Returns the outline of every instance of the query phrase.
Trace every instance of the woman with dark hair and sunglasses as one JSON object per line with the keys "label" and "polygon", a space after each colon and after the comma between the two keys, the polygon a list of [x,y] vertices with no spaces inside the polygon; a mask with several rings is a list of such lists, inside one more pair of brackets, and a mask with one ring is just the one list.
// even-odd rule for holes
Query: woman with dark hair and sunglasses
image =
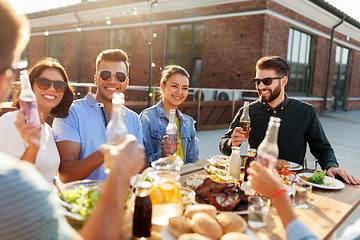
{"label": "woman with dark hair and sunglasses", "polygon": [[185,164],[198,161],[199,157],[199,152],[198,143],[196,137],[196,131],[194,125],[194,120],[189,116],[183,114],[178,110],[178,106],[185,101],[188,95],[189,81],[190,76],[185,69],[180,66],[174,65],[168,65],[163,71],[160,83],[161,91],[161,99],[156,105],[146,109],[140,114],[140,118],[142,125],[143,136],[143,141],[147,158],[150,163],[158,158],[170,155],[169,149],[171,149],[168,136],[166,134],[166,128],[169,122],[170,109],[176,109],[176,122],[178,133],[178,144],[176,154],[182,158]]}
{"label": "woman with dark hair and sunglasses", "polygon": [[[48,116],[60,118],[66,117],[69,113],[69,109],[74,99],[74,95],[73,91],[69,86],[68,76],[63,66],[56,59],[47,57],[36,63],[29,71],[29,77],[31,85],[37,101],[41,124],[41,129],[32,127],[33,123],[25,123],[28,118],[22,109],[4,114],[0,119],[0,150],[19,159],[35,164],[37,169],[49,182],[53,182],[53,177],[57,174],[60,162],[60,157],[53,137],[52,128],[45,121]],[[14,92],[13,105],[19,109],[19,102],[20,88]]]}

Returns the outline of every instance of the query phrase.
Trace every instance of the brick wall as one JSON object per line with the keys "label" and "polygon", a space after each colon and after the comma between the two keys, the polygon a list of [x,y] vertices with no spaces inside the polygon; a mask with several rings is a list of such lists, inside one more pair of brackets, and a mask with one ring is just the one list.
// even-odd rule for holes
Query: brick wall
{"label": "brick wall", "polygon": [[[253,15],[204,21],[203,49],[202,56],[201,87],[210,88],[221,88],[254,89],[254,84],[248,80],[254,76],[255,72],[254,68],[257,60],[261,57],[267,55],[279,55],[286,58],[287,54],[287,46],[290,24],[270,15]],[[105,47],[106,30],[81,31],[80,66],[78,66],[78,33],[65,33],[63,45],[63,63],[68,72],[70,79],[82,82],[93,82],[93,75],[95,71],[95,58]],[[249,1],[211,6],[180,11],[174,9],[168,12],[154,15],[154,20],[161,20],[249,11],[267,8],[326,33],[330,34],[332,30],[322,25],[292,11],[270,0],[255,0]],[[132,33],[130,79],[130,85],[138,85],[149,86],[149,26],[131,28]],[[310,91],[311,96],[324,97],[330,40],[319,36],[315,36],[314,50]],[[153,69],[153,85],[158,87],[161,74],[160,67],[165,66],[166,25],[154,25],[154,31],[158,35],[153,41],[153,61],[156,65]],[[353,54],[351,72],[349,82],[349,97],[360,97],[360,52],[356,51]],[[30,65],[46,55],[46,38],[42,36],[33,36],[30,43]],[[119,19],[112,19],[113,24],[120,24],[148,21],[149,15],[142,16],[130,16]],[[131,93],[127,97],[131,100],[147,100],[147,93]],[[328,96],[332,97],[333,69],[332,67],[329,84]],[[348,108],[360,108],[358,101],[348,102]],[[345,41],[346,36],[336,33],[335,37]],[[335,66],[335,52],[336,44],[334,44],[332,66]],[[360,43],[351,39],[350,43],[360,46]],[[319,110],[321,103],[316,105]],[[77,72],[80,68],[79,78]]]}

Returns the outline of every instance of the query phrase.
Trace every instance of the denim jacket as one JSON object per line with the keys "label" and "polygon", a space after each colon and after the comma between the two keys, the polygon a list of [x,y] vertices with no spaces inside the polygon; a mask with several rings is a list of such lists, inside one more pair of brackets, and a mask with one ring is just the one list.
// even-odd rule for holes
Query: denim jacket
{"label": "denim jacket", "polygon": [[[169,121],[167,117],[163,108],[162,101],[161,101],[154,106],[153,106],[142,111],[140,115],[140,119],[142,124],[143,136],[143,142],[148,160],[150,163],[160,158],[161,156],[161,141],[166,134],[166,128]],[[194,125],[194,120],[189,116],[183,114],[177,109],[177,114],[179,119],[182,144],[185,164],[195,162],[199,160],[199,155],[198,140],[196,137],[196,133]]]}

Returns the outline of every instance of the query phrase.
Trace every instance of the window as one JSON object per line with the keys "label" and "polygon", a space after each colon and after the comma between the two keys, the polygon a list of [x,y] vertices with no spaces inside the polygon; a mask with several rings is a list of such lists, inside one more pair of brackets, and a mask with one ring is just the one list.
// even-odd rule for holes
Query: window
{"label": "window", "polygon": [[131,45],[131,30],[129,29],[116,29],[114,30],[109,30],[107,31],[106,42],[106,48],[109,49],[121,49],[125,51],[128,55],[130,55]]}
{"label": "window", "polygon": [[311,47],[312,39],[311,35],[305,33],[294,29],[290,28],[288,43],[288,47],[287,58],[289,64],[290,70],[289,77],[289,81],[287,85],[287,91],[292,94],[297,95],[309,95],[310,82],[311,62],[311,55],[312,51]]}
{"label": "window", "polygon": [[333,109],[336,111],[338,107],[339,108],[345,108],[345,102],[347,86],[348,67],[349,57],[349,49],[339,46],[336,47],[335,66],[335,72],[333,86],[333,97],[334,95]]}
{"label": "window", "polygon": [[202,43],[204,28],[204,24],[200,23],[193,24],[173,25],[168,27],[167,35],[166,58],[166,65],[172,64],[176,64],[181,66],[185,68],[189,73],[191,77],[190,82],[191,87],[200,87],[201,61]]}
{"label": "window", "polygon": [[30,42],[29,42],[23,52],[22,51],[21,59],[24,60],[28,61],[28,65],[29,64],[30,52],[29,48],[30,44]]}
{"label": "window", "polygon": [[46,55],[50,57],[56,58],[61,64],[62,62],[62,48],[63,36],[61,35],[49,35],[46,39]]}

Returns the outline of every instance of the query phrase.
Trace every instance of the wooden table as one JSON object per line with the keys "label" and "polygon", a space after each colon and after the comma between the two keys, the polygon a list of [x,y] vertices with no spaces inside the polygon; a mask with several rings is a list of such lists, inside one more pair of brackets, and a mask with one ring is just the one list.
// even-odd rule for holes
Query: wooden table
{"label": "wooden table", "polygon": [[[310,201],[311,207],[308,209],[294,209],[300,220],[306,224],[320,239],[329,239],[339,227],[360,204],[360,186],[357,186],[345,184],[345,188],[338,190],[328,190],[316,188],[313,188]],[[251,229],[259,239],[269,239],[273,240],[280,239],[286,239],[286,234],[280,219],[275,208],[271,207],[269,219],[266,227],[258,230],[254,229]],[[181,170],[181,177],[180,181],[183,186],[185,186],[185,181],[188,176],[195,173],[205,173],[203,167],[206,161],[202,161],[196,163],[184,165]]]}

